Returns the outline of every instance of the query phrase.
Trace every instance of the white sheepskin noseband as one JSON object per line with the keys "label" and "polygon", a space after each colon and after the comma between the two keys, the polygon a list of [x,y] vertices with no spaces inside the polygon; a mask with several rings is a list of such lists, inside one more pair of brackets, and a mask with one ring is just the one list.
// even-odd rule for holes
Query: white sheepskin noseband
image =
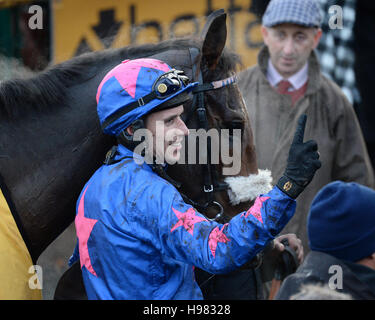
{"label": "white sheepskin noseband", "polygon": [[251,174],[246,177],[244,176],[228,177],[223,180],[229,185],[228,193],[231,205],[236,205],[242,202],[254,200],[258,196],[265,193],[269,192],[272,188],[272,178],[270,170],[263,170],[259,169],[257,174]]}

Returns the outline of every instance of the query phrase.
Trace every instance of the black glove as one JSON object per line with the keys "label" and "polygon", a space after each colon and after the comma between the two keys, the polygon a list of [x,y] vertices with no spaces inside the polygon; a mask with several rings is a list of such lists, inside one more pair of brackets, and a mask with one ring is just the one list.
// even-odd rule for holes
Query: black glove
{"label": "black glove", "polygon": [[294,138],[289,151],[289,154],[285,171],[283,175],[279,180],[277,184],[278,188],[291,197],[295,199],[311,181],[315,173],[321,166],[319,159],[318,147],[316,141],[311,140],[304,143],[303,140],[307,116],[305,115],[301,115],[298,121],[297,127]]}

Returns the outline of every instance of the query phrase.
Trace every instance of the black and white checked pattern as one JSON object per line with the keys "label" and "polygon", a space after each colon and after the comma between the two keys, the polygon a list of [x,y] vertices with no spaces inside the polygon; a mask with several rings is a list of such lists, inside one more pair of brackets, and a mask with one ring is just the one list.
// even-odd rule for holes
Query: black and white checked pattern
{"label": "black and white checked pattern", "polygon": [[[317,49],[322,73],[323,73],[337,84],[348,98],[351,103],[360,103],[360,94],[356,87],[356,82],[354,68],[355,57],[354,50],[354,33],[353,29],[356,15],[355,10],[356,0],[319,0],[319,2],[323,19],[321,27],[323,32],[320,42]],[[329,23],[331,18],[331,23],[337,23],[333,13],[329,14],[329,8],[334,5],[339,5],[342,9],[343,17],[343,22],[342,29],[331,29]]]}
{"label": "black and white checked pattern", "polygon": [[262,24],[267,27],[271,27],[283,23],[295,23],[300,25],[309,26],[319,26],[321,21],[321,16],[318,2],[315,0],[271,0],[267,8],[262,20]]}

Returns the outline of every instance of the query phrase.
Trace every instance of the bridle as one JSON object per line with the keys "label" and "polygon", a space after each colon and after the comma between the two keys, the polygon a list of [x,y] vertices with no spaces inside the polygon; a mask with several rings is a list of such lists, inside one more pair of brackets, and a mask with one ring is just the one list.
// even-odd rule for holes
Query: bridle
{"label": "bridle", "polygon": [[[221,80],[215,81],[208,83],[204,83],[202,73],[199,67],[198,71],[197,65],[193,62],[197,60],[200,51],[196,48],[189,48],[192,64],[192,69],[193,77],[197,76],[198,79],[191,79],[199,84],[194,87],[193,91],[194,96],[193,100],[192,109],[187,113],[186,121],[196,112],[198,119],[199,128],[205,129],[206,133],[209,128],[206,107],[204,101],[204,92],[219,89],[232,84],[236,82],[236,77],[234,76]],[[194,206],[202,213],[211,207],[215,208],[219,211],[213,219],[208,218],[208,219],[223,223],[229,222],[230,218],[225,215],[222,205],[218,202],[214,200],[214,192],[226,191],[229,187],[227,183],[218,181],[216,172],[211,163],[211,143],[210,136],[207,136],[207,163],[201,165],[205,166],[203,170],[204,174],[204,183],[202,189],[206,196],[206,201],[204,204],[200,204],[190,199],[182,194],[184,200]]]}
{"label": "bridle", "polygon": [[[206,107],[204,101],[204,93],[207,91],[216,90],[231,85],[236,82],[236,77],[232,76],[225,79],[206,83],[203,82],[203,78],[202,71],[198,67],[198,63],[195,63],[198,58],[200,53],[198,49],[193,47],[189,49],[190,56],[192,64],[192,77],[191,82],[199,82],[192,90],[193,96],[192,108],[188,111],[185,122],[196,112],[199,128],[203,129],[207,132],[209,129]],[[180,190],[180,194],[186,203],[190,204],[203,214],[210,208],[216,209],[217,213],[214,218],[205,217],[209,220],[224,223],[229,222],[230,218],[224,214],[223,206],[218,202],[214,200],[214,192],[220,192],[228,190],[229,186],[226,182],[219,182],[217,179],[217,174],[211,163],[211,140],[209,134],[207,137],[207,163],[203,164],[203,175],[204,181],[202,189],[205,195],[206,201],[202,204],[195,201],[186,196]],[[151,165],[153,171],[172,184],[179,190],[182,184],[168,176],[162,166],[158,164]],[[155,98],[153,92],[142,98],[142,103],[140,104],[139,99],[130,107],[135,108],[145,103]],[[125,112],[127,112],[129,106],[127,104],[127,108],[120,109],[104,124],[107,125],[111,123]],[[115,147],[108,152],[104,163],[109,164],[113,163],[116,152],[117,152]]]}
{"label": "bridle", "polygon": [[[192,108],[188,112],[185,122],[196,112],[198,119],[199,127],[207,131],[209,127],[206,107],[204,101],[204,92],[219,89],[232,84],[236,82],[236,77],[234,76],[221,80],[205,83],[203,81],[202,71],[197,69],[197,65],[194,63],[199,55],[199,50],[196,48],[189,48],[192,64],[193,77],[192,81],[200,83],[192,89],[194,94]],[[192,200],[181,193],[180,193],[185,202],[189,203],[194,207],[198,209],[201,214],[210,207],[218,208],[218,212],[215,217],[211,219],[206,216],[207,220],[215,221],[223,224],[229,222],[231,218],[224,214],[223,206],[218,202],[214,200],[214,192],[219,192],[229,190],[229,185],[225,182],[219,182],[217,179],[217,175],[215,170],[212,166],[210,157],[211,155],[211,145],[210,136],[207,136],[207,164],[204,164],[204,178],[203,191],[206,195],[206,202],[202,205]],[[257,255],[257,258],[250,261],[246,266],[255,269],[259,267],[262,262],[262,257]],[[211,276],[200,284],[200,288],[205,285],[217,275],[213,273]]]}

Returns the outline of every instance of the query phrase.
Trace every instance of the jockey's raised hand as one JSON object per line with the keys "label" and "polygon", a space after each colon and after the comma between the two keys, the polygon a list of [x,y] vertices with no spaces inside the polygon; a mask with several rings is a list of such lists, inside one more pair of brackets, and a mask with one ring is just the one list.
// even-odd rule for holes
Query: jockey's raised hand
{"label": "jockey's raised hand", "polygon": [[315,140],[311,140],[303,142],[304,135],[307,117],[305,114],[300,116],[295,134],[289,152],[286,168],[283,175],[279,180],[277,184],[278,188],[291,197],[295,199],[312,180],[316,171],[321,167],[321,163],[319,159],[318,146]]}

